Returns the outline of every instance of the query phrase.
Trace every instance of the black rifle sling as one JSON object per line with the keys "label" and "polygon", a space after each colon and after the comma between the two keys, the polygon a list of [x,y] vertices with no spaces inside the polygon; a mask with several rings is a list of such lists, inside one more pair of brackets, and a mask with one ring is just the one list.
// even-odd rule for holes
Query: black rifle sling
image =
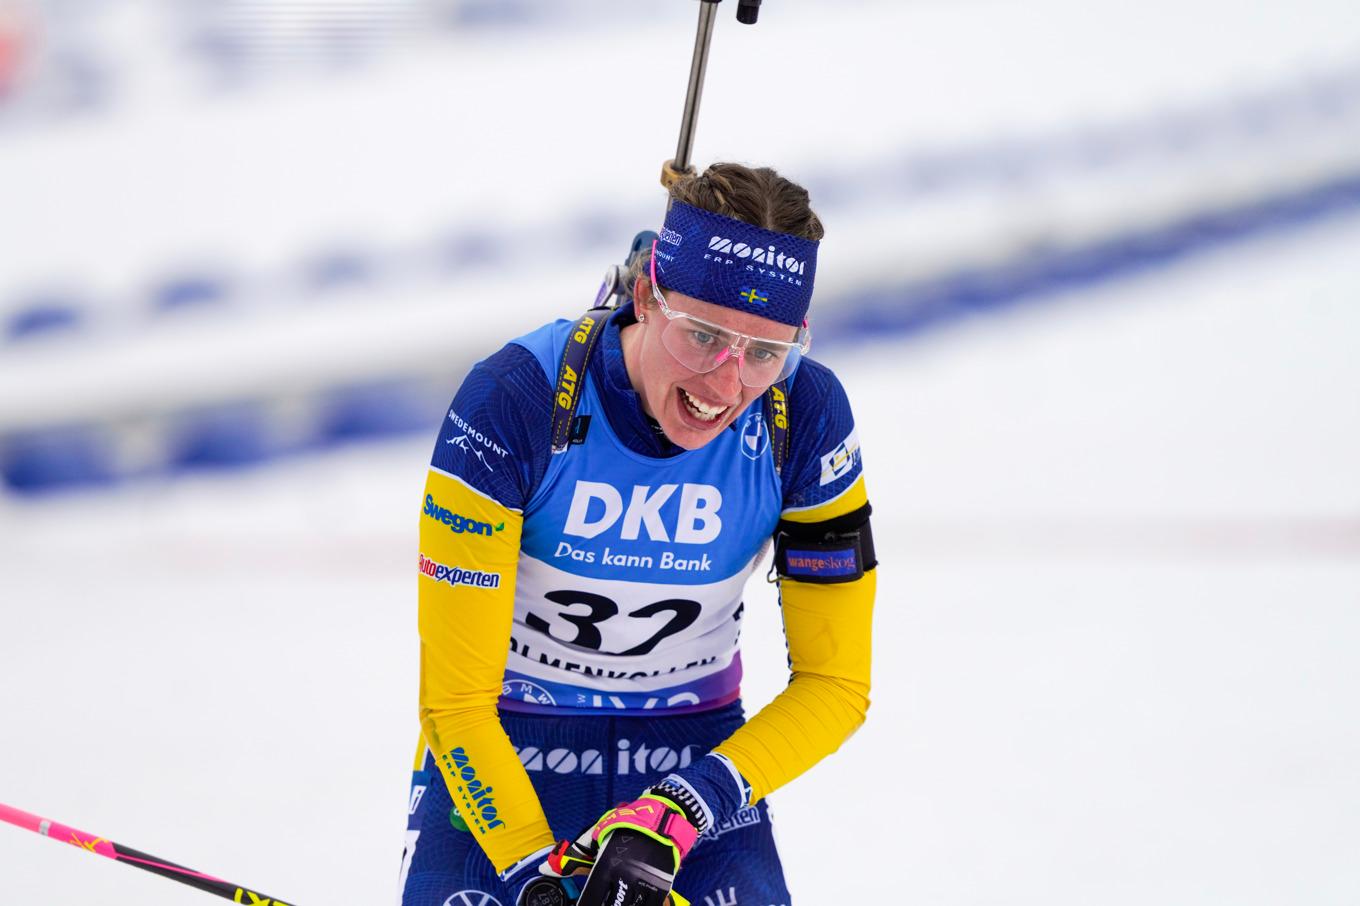
{"label": "black rifle sling", "polygon": [[770,432],[771,450],[777,474],[781,472],[787,456],[789,433],[789,424],[787,394],[788,388],[786,379],[773,385],[768,389],[763,398],[765,418]]}
{"label": "black rifle sling", "polygon": [[562,355],[554,398],[554,406],[551,430],[552,452],[556,454],[567,450],[571,442],[573,425],[590,358],[612,310],[604,308],[593,308],[580,317],[574,324]]}

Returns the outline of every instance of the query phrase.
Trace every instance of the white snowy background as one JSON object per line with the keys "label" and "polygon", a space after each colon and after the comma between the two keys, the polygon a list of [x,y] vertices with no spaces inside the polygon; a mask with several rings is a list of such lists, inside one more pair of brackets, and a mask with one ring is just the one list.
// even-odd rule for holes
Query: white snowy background
{"label": "white snowy background", "polygon": [[[1096,279],[1050,282],[1013,303],[919,322],[901,316],[912,286],[1293,193],[1360,174],[1360,9],[1352,1],[767,1],[757,28],[739,27],[722,4],[694,155],[772,164],[811,185],[829,230],[820,265],[821,357],[841,374],[857,410],[881,560],[871,718],[843,750],[772,798],[789,883],[798,904],[1356,904],[1360,894],[1360,201],[1353,189],[1319,217],[1277,217],[1251,235]],[[415,543],[420,485],[442,409],[467,365],[527,327],[590,304],[599,275],[662,210],[658,165],[672,154],[693,35],[694,2],[304,3],[0,0],[0,317],[14,325],[35,299],[67,299],[72,327],[0,340],[0,453],[45,430],[86,430],[110,480],[93,487],[0,491],[0,801],[306,905],[394,902],[416,725]],[[209,896],[0,825],[0,889],[11,902],[181,904]],[[406,430],[359,443],[316,443],[319,403],[337,388],[402,387],[418,414]],[[246,468],[197,469],[175,464],[174,440],[196,416],[244,410],[270,452]],[[744,629],[747,707],[768,701],[786,681],[783,642],[771,590],[752,581]],[[214,286],[203,305],[158,305],[158,289],[188,274]],[[887,313],[877,328],[853,320],[871,295]]]}

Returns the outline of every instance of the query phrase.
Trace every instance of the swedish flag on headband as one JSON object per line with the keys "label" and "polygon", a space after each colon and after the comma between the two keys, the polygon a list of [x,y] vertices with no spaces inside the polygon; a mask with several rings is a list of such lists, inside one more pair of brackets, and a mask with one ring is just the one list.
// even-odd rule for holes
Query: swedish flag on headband
{"label": "swedish flag on headband", "polygon": [[742,287],[739,296],[742,300],[750,304],[766,305],[769,301],[769,294],[763,294],[752,288],[746,287]]}

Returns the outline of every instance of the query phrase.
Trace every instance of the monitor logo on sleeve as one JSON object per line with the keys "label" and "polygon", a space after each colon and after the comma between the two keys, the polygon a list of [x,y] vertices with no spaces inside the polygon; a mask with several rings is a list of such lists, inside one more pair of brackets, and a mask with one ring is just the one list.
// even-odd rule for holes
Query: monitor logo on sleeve
{"label": "monitor logo on sleeve", "polygon": [[832,483],[850,473],[859,460],[860,448],[856,429],[852,428],[848,436],[828,453],[820,457],[821,473],[819,485],[824,486]]}
{"label": "monitor logo on sleeve", "polygon": [[[716,540],[722,532],[722,521],[718,513],[722,505],[722,494],[716,486],[704,484],[633,485],[626,504],[623,493],[608,483],[577,480],[563,530],[563,534],[592,539],[619,525],[619,540],[638,541],[644,531],[649,540],[662,543],[707,544]],[[669,505],[678,494],[678,505]]]}
{"label": "monitor logo on sleeve", "polygon": [[493,795],[494,788],[486,785],[481,781],[465,750],[461,746],[441,755],[447,773],[455,780],[457,794],[464,805],[463,815],[472,817],[474,825],[481,835],[506,824],[499,816]]}

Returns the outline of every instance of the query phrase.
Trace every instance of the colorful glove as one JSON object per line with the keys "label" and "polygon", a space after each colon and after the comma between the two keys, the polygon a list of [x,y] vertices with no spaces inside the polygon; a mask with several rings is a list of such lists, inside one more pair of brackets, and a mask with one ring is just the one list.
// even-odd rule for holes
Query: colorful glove
{"label": "colorful glove", "polygon": [[[693,818],[682,805],[668,797],[668,791],[658,791],[654,787],[632,802],[622,804],[606,812],[596,823],[573,840],[561,840],[548,854],[539,871],[545,876],[560,878],[573,895],[582,887],[613,832],[626,828],[642,834],[670,849],[674,860],[672,876],[699,836]],[[688,901],[672,891],[667,902],[675,906],[689,906]],[[522,903],[518,906],[536,906],[531,903]]]}
{"label": "colorful glove", "polygon": [[[645,791],[640,798],[610,810],[574,840],[564,840],[524,861],[546,857],[537,867],[540,878],[520,875],[517,906],[557,906],[556,893],[544,880],[557,880],[569,903],[575,900],[612,832],[624,826],[651,838],[672,849],[675,871],[701,835],[748,804],[751,789],[727,757],[710,753],[679,773],[671,774]],[[689,906],[685,899],[672,891],[668,902],[678,906]]]}

